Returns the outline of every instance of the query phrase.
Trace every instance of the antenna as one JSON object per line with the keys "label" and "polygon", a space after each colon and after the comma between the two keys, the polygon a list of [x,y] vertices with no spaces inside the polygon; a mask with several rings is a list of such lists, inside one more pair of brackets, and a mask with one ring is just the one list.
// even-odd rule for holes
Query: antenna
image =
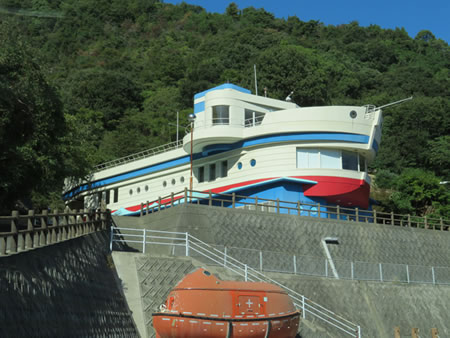
{"label": "antenna", "polygon": [[289,95],[285,98],[285,101],[290,102],[292,101],[291,96],[294,92],[295,91],[291,91]]}
{"label": "antenna", "polygon": [[255,84],[255,92],[257,96],[258,94],[257,79],[256,68],[256,64],[254,64],[254,68]]}

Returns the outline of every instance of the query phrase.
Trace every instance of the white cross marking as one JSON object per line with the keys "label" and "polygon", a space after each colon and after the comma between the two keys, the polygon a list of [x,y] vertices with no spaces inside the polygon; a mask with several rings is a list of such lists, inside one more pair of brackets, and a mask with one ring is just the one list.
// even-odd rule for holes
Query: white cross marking
{"label": "white cross marking", "polygon": [[244,304],[248,304],[249,309],[253,303],[253,301],[252,303],[250,299],[247,300],[249,301]]}

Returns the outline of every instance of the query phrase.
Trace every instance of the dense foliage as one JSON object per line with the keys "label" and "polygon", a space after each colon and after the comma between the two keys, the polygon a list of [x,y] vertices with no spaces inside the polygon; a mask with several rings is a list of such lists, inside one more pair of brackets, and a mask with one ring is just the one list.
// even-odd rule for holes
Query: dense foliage
{"label": "dense foliage", "polygon": [[[208,13],[200,7],[186,4],[172,5],[155,0],[0,0],[0,31],[15,38],[0,50],[1,102],[1,150],[2,180],[0,203],[16,198],[29,196],[30,189],[47,193],[43,186],[60,189],[61,177],[68,174],[64,163],[71,165],[72,174],[83,175],[91,165],[175,140],[176,128],[168,123],[175,123],[176,112],[180,111],[182,125],[186,123],[186,116],[192,109],[192,98],[195,93],[228,81],[249,88],[254,88],[253,65],[258,67],[258,87],[267,88],[269,96],[282,99],[293,90],[292,99],[301,106],[335,104],[383,104],[413,95],[415,101],[386,110],[381,148],[372,170],[388,170],[397,176],[407,168],[424,168],[441,179],[449,180],[450,118],[450,50],[447,43],[434,37],[430,31],[422,31],[413,39],[402,29],[383,29],[378,26],[360,27],[357,22],[335,26],[326,26],[317,21],[304,22],[295,16],[279,20],[263,9],[248,8],[240,9],[232,2],[224,14]],[[18,100],[23,95],[28,96],[25,113]],[[17,161],[16,170],[2,162]],[[29,132],[19,130],[26,127],[34,129]],[[428,209],[420,209],[419,213],[426,213]]]}

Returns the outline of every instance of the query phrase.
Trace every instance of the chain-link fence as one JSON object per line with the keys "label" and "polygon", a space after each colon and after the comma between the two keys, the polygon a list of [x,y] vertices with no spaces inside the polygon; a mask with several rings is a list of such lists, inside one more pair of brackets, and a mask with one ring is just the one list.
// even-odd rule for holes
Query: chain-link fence
{"label": "chain-link fence", "polygon": [[[247,264],[248,266],[260,271],[286,273],[353,280],[377,281],[384,282],[419,283],[425,283],[450,285],[450,267],[435,267],[401,264],[352,261],[337,259],[330,261],[325,257],[319,257],[299,255],[290,255],[280,252],[221,246],[213,245],[213,247],[228,256],[235,258]],[[183,248],[177,248],[173,253],[177,255],[184,255]],[[205,259],[199,256],[201,255],[191,254],[197,258],[202,261]]]}

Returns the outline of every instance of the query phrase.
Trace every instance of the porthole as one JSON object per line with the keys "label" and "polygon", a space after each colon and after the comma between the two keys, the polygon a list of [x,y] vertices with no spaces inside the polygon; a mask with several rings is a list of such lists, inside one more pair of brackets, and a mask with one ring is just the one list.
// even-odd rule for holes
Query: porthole
{"label": "porthole", "polygon": [[163,187],[166,187],[167,186],[167,182],[165,181],[163,181]]}
{"label": "porthole", "polygon": [[145,191],[147,192],[149,189],[148,185],[145,186]]}
{"label": "porthole", "polygon": [[130,197],[133,193],[133,190],[131,188],[129,191],[129,192]]}
{"label": "porthole", "polygon": [[184,177],[182,177],[184,176],[180,177],[180,182],[183,183],[184,183]]}
{"label": "porthole", "polygon": [[357,112],[354,110],[350,111],[350,114],[349,114],[352,119],[356,118],[357,116]]}
{"label": "porthole", "polygon": [[137,188],[137,193],[140,193],[141,191],[140,187]]}
{"label": "porthole", "polygon": [[243,166],[242,163],[243,162],[238,162],[237,167],[240,171],[241,170]]}
{"label": "porthole", "polygon": [[256,164],[256,161],[257,160],[253,159],[250,161],[250,164],[253,168]]}
{"label": "porthole", "polygon": [[175,185],[176,184],[176,180],[174,179],[172,179],[171,182],[172,185]]}

